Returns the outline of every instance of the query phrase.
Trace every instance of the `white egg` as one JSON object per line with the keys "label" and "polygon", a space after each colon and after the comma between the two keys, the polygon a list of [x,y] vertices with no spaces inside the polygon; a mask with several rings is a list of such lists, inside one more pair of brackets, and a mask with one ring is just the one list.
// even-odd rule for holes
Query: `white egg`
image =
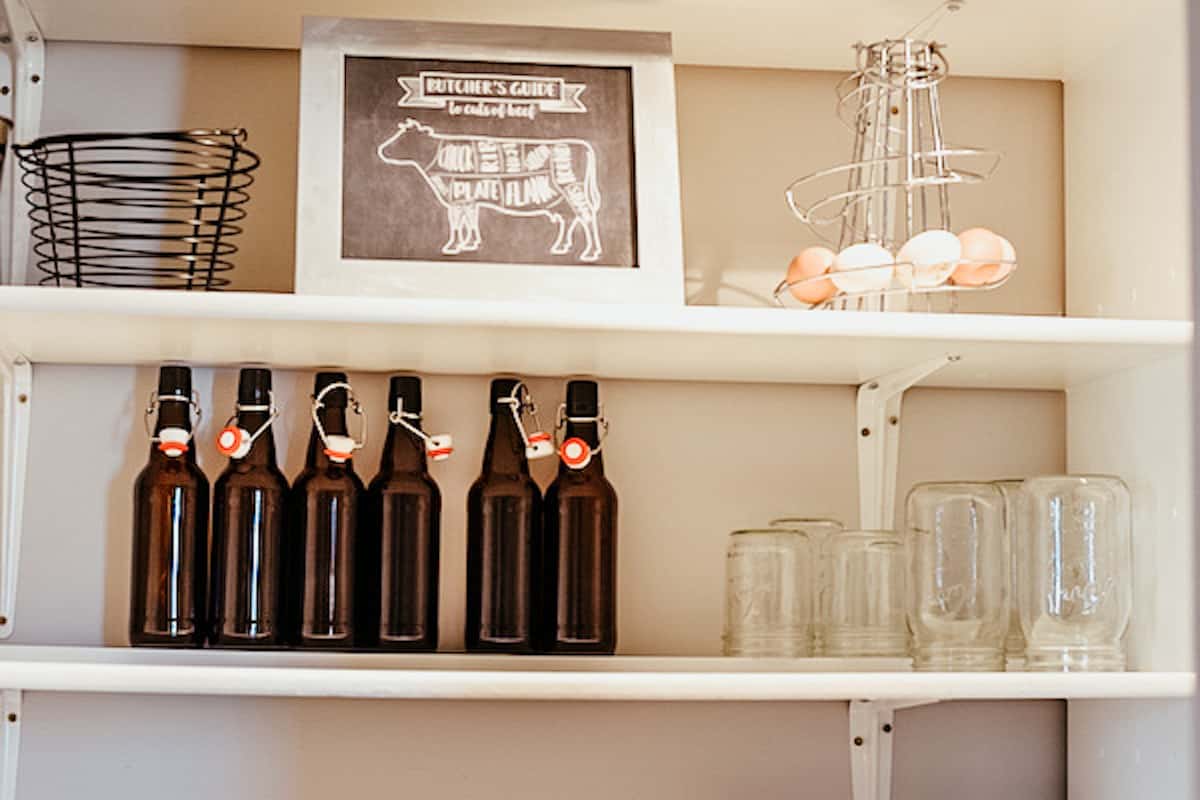
{"label": "white egg", "polygon": [[943,230],[930,230],[918,234],[909,239],[898,253],[896,273],[901,283],[910,288],[932,288],[940,285],[948,280],[962,257],[962,245],[956,234]]}
{"label": "white egg", "polygon": [[1016,255],[1014,246],[1006,238],[998,236],[1002,245],[1003,253],[1003,260],[996,274],[993,278],[991,282],[997,282],[1005,278],[1015,268],[1016,262]]}
{"label": "white egg", "polygon": [[881,245],[870,243],[860,243],[844,248],[836,257],[830,277],[839,290],[848,293],[855,293],[879,291],[889,288],[892,282],[894,259],[891,253]]}

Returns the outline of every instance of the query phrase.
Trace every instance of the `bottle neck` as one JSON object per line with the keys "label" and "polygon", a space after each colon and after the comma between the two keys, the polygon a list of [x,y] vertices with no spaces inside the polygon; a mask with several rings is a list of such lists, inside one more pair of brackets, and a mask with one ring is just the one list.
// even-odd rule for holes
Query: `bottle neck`
{"label": "bottle neck", "polygon": [[[192,432],[191,407],[188,402],[167,400],[169,401],[159,401],[154,427],[154,434],[156,438],[165,428],[176,428]],[[179,456],[168,456],[159,449],[158,442],[152,442],[150,447],[151,459],[157,459],[167,462],[182,459],[194,463],[195,459],[194,440],[189,442],[187,451]]]}
{"label": "bottle neck", "polygon": [[524,442],[510,411],[506,407],[493,413],[483,461],[483,473],[528,475],[529,471]]}
{"label": "bottle neck", "polygon": [[[381,463],[381,473],[425,473],[427,469],[427,461],[424,441],[403,425],[391,423],[389,427],[388,435],[383,448]],[[420,421],[415,419],[405,420],[415,428],[421,429]]]}
{"label": "bottle neck", "polygon": [[[322,469],[332,466],[349,467],[353,460],[338,464],[334,462],[325,453],[325,445],[314,423],[311,433],[306,458],[306,465],[313,468]],[[345,408],[324,406],[317,413],[325,432],[327,436],[348,434]]]}
{"label": "bottle neck", "polygon": [[[274,466],[276,462],[275,444],[271,427],[267,427],[253,442],[249,451],[240,461],[249,465]],[[237,426],[252,435],[260,429],[270,418],[269,412],[263,411],[238,411]]]}
{"label": "bottle neck", "polygon": [[580,474],[596,474],[603,475],[604,471],[602,452],[595,452],[600,444],[600,437],[599,424],[593,421],[585,422],[577,422],[567,421],[565,427],[564,439],[579,438],[589,445],[593,452],[591,459],[587,466],[582,469],[574,469],[568,466],[560,460],[559,467],[559,474],[565,474],[573,473]]}

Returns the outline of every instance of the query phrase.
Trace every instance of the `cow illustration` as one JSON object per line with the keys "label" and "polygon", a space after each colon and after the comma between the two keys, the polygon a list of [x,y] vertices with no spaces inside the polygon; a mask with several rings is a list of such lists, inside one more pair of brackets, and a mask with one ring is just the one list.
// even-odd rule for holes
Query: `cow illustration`
{"label": "cow illustration", "polygon": [[596,261],[602,252],[597,216],[602,203],[596,180],[596,157],[591,143],[581,139],[546,139],[495,137],[471,134],[438,134],[434,129],[410,118],[398,125],[398,130],[377,147],[378,156],[384,163],[415,168],[447,212],[450,233],[441,253],[448,255],[477,251],[481,244],[479,208],[487,208],[509,216],[544,216],[558,225],[557,236],[548,252],[561,255],[571,252],[576,228],[582,228],[586,243],[578,258],[583,261]]}

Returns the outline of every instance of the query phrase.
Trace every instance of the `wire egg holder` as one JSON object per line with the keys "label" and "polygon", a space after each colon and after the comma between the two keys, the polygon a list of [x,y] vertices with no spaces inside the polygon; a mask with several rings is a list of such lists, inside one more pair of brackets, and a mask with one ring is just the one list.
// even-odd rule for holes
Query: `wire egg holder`
{"label": "wire egg holder", "polygon": [[228,273],[235,267],[231,259],[238,249],[233,239],[241,233],[254,172],[260,157],[245,147],[246,131],[230,129],[121,133],[92,133],[51,136],[12,148],[24,170],[20,178],[26,190],[36,267],[42,272],[41,285],[136,287],[163,289],[218,289],[229,284]]}
{"label": "wire egg holder", "polygon": [[[853,133],[852,160],[805,176],[789,185],[784,195],[793,214],[839,252],[853,243],[875,243],[893,253],[914,235],[929,230],[950,230],[950,187],[982,183],[992,175],[1002,157],[996,151],[947,144],[943,136],[938,86],[950,72],[941,44],[906,36],[855,46],[857,70],[838,84],[837,116]],[[950,295],[950,310],[956,309],[958,292],[990,291],[1006,283],[1017,266],[1015,258],[980,260],[960,258],[952,263],[929,264],[906,261],[828,272],[778,284],[772,293],[777,305],[815,309],[910,310],[916,297],[924,298],[926,310],[933,310],[933,295]],[[958,264],[995,265],[988,280],[979,285],[953,284],[951,275]],[[833,281],[836,293],[821,302],[806,303],[795,296],[797,290],[816,289],[821,281]],[[945,2],[923,21],[931,26],[944,12],[957,10],[962,3]],[[826,232],[834,225],[839,229],[836,237]]]}

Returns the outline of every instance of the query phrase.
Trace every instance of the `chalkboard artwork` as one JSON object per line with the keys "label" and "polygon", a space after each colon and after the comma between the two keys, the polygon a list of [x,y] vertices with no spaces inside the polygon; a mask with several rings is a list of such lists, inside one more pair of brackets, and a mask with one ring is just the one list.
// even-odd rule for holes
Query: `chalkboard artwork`
{"label": "chalkboard artwork", "polygon": [[343,157],[342,248],[343,258],[481,262],[560,266],[637,267],[631,77],[629,68],[468,62],[396,58],[346,57]]}

